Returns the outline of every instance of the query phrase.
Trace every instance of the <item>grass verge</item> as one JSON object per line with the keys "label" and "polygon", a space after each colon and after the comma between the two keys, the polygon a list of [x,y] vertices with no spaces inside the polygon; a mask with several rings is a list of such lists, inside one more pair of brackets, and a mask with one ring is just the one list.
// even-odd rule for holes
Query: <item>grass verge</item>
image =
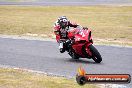
{"label": "grass verge", "polygon": [[[76,6],[0,6],[0,34],[17,35],[35,35],[43,37],[43,38],[48,37],[52,38],[53,36],[53,25],[57,18],[60,16],[64,15],[68,17],[71,21],[76,22],[82,25],[82,26],[86,26],[92,29],[94,39],[104,39],[103,43],[104,42],[107,43],[114,44],[115,40],[118,41],[120,41],[120,44],[130,45],[131,47],[132,43],[132,6],[78,6],[80,7]],[[113,39],[110,41],[105,41],[105,40]],[[118,42],[115,44],[119,44],[119,42]],[[101,43],[103,42],[101,41],[100,41]]]}
{"label": "grass verge", "polygon": [[87,84],[83,86],[78,85],[75,81],[74,79],[69,79],[62,77],[47,76],[42,74],[34,73],[29,72],[22,70],[7,68],[0,68],[0,88],[82,88],[80,87],[87,88],[97,88],[97,86],[91,84]]}

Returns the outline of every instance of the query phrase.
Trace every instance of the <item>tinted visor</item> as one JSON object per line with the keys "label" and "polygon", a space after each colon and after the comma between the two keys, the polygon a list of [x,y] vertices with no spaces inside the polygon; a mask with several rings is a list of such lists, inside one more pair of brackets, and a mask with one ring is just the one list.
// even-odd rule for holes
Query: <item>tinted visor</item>
{"label": "tinted visor", "polygon": [[64,27],[68,26],[67,25],[67,22],[63,22],[60,24]]}
{"label": "tinted visor", "polygon": [[60,24],[62,28],[63,28],[67,27],[68,23],[68,20],[66,18],[63,18],[60,20]]}

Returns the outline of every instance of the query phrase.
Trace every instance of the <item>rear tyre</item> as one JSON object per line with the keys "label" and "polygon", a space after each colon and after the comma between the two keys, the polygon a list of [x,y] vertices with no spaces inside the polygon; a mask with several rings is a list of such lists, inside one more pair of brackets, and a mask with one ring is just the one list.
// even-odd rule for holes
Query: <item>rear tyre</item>
{"label": "rear tyre", "polygon": [[91,51],[93,55],[92,58],[96,63],[100,63],[102,60],[102,58],[100,54],[96,48],[92,45],[90,45],[89,48]]}

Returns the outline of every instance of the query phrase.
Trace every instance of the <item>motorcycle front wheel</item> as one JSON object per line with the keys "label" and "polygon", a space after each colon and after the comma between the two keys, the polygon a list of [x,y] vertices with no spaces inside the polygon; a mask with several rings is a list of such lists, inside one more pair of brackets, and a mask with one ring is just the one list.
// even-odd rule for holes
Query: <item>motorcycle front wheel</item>
{"label": "motorcycle front wheel", "polygon": [[92,45],[90,45],[89,48],[92,53],[92,58],[96,63],[100,63],[102,60],[102,58],[100,54],[96,48]]}

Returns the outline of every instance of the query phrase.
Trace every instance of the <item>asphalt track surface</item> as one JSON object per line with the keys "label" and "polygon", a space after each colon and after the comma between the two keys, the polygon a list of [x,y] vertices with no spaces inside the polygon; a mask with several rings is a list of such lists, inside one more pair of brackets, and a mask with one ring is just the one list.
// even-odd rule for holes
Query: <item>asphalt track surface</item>
{"label": "asphalt track surface", "polygon": [[80,65],[85,69],[87,73],[96,74],[108,74],[110,73],[115,74],[119,74],[123,73],[124,74],[128,74],[132,75],[132,48],[122,47],[109,46],[95,45],[95,46],[101,54],[103,59],[103,61],[99,64],[95,63],[92,59],[81,58],[80,60],[73,60],[66,52],[62,54],[60,53],[59,52],[57,43],[54,41],[46,41],[32,40],[18,39],[4,38],[0,38],[0,65],[8,66],[12,66],[27,69],[41,71],[47,73],[52,73],[58,75],[69,77],[75,77],[77,70]]}

